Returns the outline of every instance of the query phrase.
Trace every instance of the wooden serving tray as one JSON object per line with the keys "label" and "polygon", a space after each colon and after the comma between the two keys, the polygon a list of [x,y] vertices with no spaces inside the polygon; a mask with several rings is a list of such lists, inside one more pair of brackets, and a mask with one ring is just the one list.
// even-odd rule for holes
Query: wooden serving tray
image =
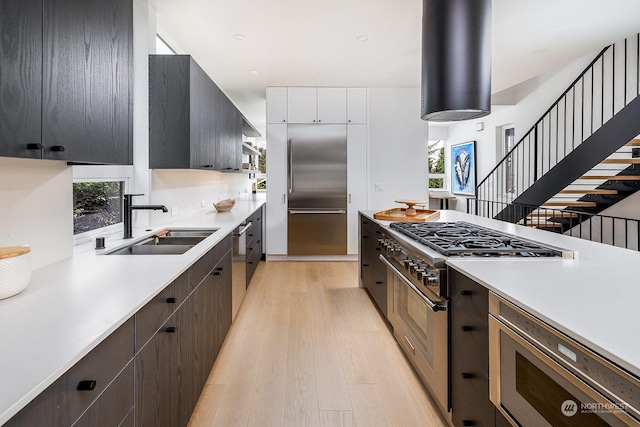
{"label": "wooden serving tray", "polygon": [[405,214],[406,208],[394,208],[391,209],[375,213],[373,218],[380,220],[407,222],[427,222],[439,218],[440,212],[436,210],[424,210],[416,209],[416,215],[412,216],[408,216]]}

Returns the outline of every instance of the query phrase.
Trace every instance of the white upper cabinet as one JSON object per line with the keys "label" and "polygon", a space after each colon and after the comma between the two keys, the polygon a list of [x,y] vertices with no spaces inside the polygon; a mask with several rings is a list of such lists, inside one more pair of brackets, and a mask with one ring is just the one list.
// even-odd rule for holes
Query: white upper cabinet
{"label": "white upper cabinet", "polygon": [[324,123],[339,124],[343,123],[362,124],[367,124],[367,88],[289,87],[267,87],[267,123]]}
{"label": "white upper cabinet", "polygon": [[354,124],[367,124],[367,88],[348,88],[346,93],[347,99],[347,122]]}
{"label": "white upper cabinet", "polygon": [[347,88],[317,88],[317,119],[319,123],[346,123],[347,109]]}
{"label": "white upper cabinet", "polygon": [[267,87],[266,98],[267,96],[267,123],[287,123],[287,87]]}
{"label": "white upper cabinet", "polygon": [[317,123],[317,89],[314,87],[288,87],[288,123]]}

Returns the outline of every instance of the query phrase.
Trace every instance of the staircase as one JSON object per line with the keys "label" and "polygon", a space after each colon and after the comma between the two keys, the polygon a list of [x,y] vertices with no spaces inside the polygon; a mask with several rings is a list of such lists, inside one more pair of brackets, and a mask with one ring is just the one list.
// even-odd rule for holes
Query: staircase
{"label": "staircase", "polygon": [[590,218],[640,189],[640,157],[634,156],[640,148],[640,33],[603,49],[591,63],[513,148],[476,187],[476,199],[468,200],[468,211],[475,214],[558,232],[565,233],[579,225],[586,218]]}
{"label": "staircase", "polygon": [[[610,157],[603,160],[586,174],[577,179],[541,205],[541,209],[536,209],[517,223],[537,228],[564,233],[576,225],[577,212],[595,215],[624,199],[640,189],[640,157],[633,157],[633,147],[640,147],[640,139],[634,139],[618,150]],[[554,210],[560,209],[564,211],[562,215]],[[550,211],[544,208],[551,208],[555,209]]]}

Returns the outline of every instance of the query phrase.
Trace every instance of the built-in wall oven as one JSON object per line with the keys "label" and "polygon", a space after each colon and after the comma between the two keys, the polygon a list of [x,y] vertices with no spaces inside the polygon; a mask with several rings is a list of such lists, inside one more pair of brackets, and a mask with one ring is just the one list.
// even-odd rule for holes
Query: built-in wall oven
{"label": "built-in wall oven", "polygon": [[388,316],[393,328],[394,336],[420,376],[425,386],[445,414],[449,411],[448,385],[448,302],[444,293],[446,280],[443,259],[439,268],[434,261],[403,245],[386,233],[380,241],[383,251],[380,257],[387,267]]}
{"label": "built-in wall oven", "polygon": [[640,383],[639,379],[495,294],[490,294],[489,340],[490,346],[490,399],[513,425],[542,427],[547,426],[636,426],[640,424]]}

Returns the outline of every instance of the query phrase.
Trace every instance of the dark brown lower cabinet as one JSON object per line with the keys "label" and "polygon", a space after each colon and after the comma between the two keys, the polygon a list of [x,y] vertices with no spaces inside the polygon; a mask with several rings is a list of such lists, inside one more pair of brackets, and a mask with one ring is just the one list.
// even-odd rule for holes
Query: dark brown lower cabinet
{"label": "dark brown lower cabinet", "polygon": [[[99,427],[122,426],[128,425],[122,421],[127,419],[128,415],[133,413],[134,391],[134,363],[129,363],[102,395],[91,406],[74,425],[74,427]],[[131,425],[133,425],[133,417],[131,417]]]}
{"label": "dark brown lower cabinet", "polygon": [[191,362],[192,361],[190,396],[192,407],[196,403],[207,379],[230,327],[232,310],[231,301],[232,286],[231,275],[232,262],[231,251],[228,251],[220,261],[210,272],[195,290],[189,299],[190,321]]}
{"label": "dark brown lower cabinet", "polygon": [[487,289],[451,267],[448,272],[448,282],[451,296],[450,323],[451,338],[450,349],[450,379],[452,418],[454,426],[504,426],[507,422],[489,399],[489,358],[488,335],[488,309],[489,293]]}
{"label": "dark brown lower cabinet", "polygon": [[189,353],[189,324],[188,307],[183,305],[174,313],[136,356],[135,361],[136,374],[135,389],[136,425],[141,426],[170,427],[187,425],[191,410],[188,397],[188,383],[190,375],[188,359]]}

